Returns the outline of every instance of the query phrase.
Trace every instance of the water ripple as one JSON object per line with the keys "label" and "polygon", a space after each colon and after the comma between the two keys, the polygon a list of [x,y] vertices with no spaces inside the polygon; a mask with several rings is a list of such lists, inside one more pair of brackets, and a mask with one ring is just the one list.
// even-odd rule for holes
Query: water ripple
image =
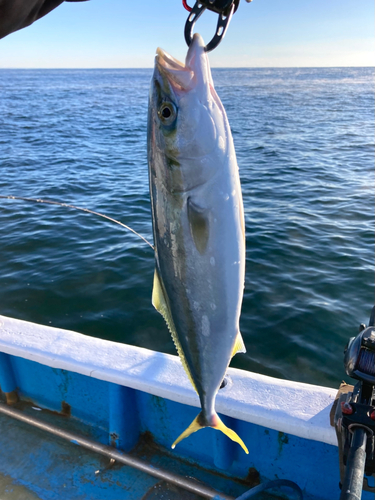
{"label": "water ripple", "polygon": [[[245,207],[247,252],[246,285],[240,326],[249,352],[234,359],[233,366],[283,378],[337,386],[344,375],[342,364],[343,349],[349,337],[355,335],[359,322],[367,322],[374,299],[374,254],[373,77],[371,69],[355,68],[309,69],[249,69],[213,70],[213,78],[230,120],[239,164]],[[0,75],[0,193],[59,200],[103,212],[126,223],[152,240],[146,152],[147,100],[151,70],[1,70]],[[2,201],[0,207],[0,310],[2,314],[175,354],[175,349],[161,317],[153,309],[150,302],[153,272],[153,251],[131,234],[96,217],[57,207]]]}

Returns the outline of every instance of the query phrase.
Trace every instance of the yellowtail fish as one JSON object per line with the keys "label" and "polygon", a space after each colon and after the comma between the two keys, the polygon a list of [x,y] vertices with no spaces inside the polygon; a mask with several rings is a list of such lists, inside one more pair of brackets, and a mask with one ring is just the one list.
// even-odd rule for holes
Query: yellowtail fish
{"label": "yellowtail fish", "polygon": [[215,411],[215,399],[232,356],[238,352],[246,352],[239,329],[239,321],[244,285],[245,259],[245,243],[243,205],[237,162],[230,128],[224,108],[215,90],[202,37],[195,33],[184,64],[158,48],[150,92],[148,130],[148,155],[156,265],[152,298],[153,305],[163,315],[171,333],[184,367],[200,399],[202,410],[192,423],[178,438],[171,447],[201,428],[210,427],[221,431],[248,451],[240,437],[223,423]]}

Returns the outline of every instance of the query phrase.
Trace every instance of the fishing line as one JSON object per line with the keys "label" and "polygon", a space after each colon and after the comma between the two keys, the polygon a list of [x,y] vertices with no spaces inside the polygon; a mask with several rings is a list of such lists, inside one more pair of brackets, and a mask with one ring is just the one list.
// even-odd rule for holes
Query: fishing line
{"label": "fishing line", "polygon": [[13,196],[0,195],[0,198],[3,199],[17,200],[38,203],[50,204],[73,209],[92,214],[106,219],[121,226],[130,231],[140,238],[146,243],[154,250],[154,246],[144,237],[136,231],[130,227],[123,223],[113,218],[101,213],[85,208],[79,207],[69,204],[55,201],[40,199],[29,198],[25,197]]}

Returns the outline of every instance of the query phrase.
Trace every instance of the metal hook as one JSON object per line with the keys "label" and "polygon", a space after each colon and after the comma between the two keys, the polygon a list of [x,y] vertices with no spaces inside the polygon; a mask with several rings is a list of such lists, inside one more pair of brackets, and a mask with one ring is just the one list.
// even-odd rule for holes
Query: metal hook
{"label": "metal hook", "polygon": [[215,35],[205,47],[205,52],[209,52],[217,47],[224,37],[233,13],[238,8],[239,0],[227,3],[224,9],[218,9],[214,7],[214,0],[206,0],[205,3],[209,5],[204,5],[201,1],[197,1],[192,9],[186,22],[184,34],[187,45],[190,46],[193,38],[193,30],[196,22],[206,9],[212,10],[218,13],[219,16]]}

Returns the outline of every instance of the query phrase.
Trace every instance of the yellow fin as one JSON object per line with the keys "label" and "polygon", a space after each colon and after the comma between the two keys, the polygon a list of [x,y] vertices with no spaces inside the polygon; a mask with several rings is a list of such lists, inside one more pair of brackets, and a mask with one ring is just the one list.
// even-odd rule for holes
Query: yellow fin
{"label": "yellow fin", "polygon": [[246,353],[246,349],[242,336],[240,332],[238,332],[232,353],[232,358],[235,354],[240,353]]}
{"label": "yellow fin", "polygon": [[193,421],[190,425],[175,441],[172,445],[172,449],[174,449],[176,445],[184,439],[189,436],[193,433],[205,427],[211,427],[222,432],[229,438],[233,441],[238,443],[248,455],[249,451],[239,436],[232,430],[226,426],[221,420],[217,414],[214,415],[213,422],[211,425],[207,424],[201,424],[199,420],[203,420],[202,411]]}
{"label": "yellow fin", "polygon": [[214,429],[219,430],[222,432],[229,438],[233,441],[238,443],[242,448],[245,452],[247,454],[249,454],[247,447],[245,445],[242,440],[237,434],[236,432],[226,426],[225,425],[217,415],[217,417],[218,422],[216,425],[212,426]]}
{"label": "yellow fin", "polygon": [[152,298],[152,303],[155,308],[163,317],[171,334],[179,356],[181,360],[183,366],[193,387],[197,391],[196,387],[187,364],[185,356],[177,335],[172,316],[168,305],[160,278],[158,273],[155,268],[153,287]]}
{"label": "yellow fin", "polygon": [[177,444],[184,439],[189,436],[193,433],[203,428],[207,426],[203,425],[202,426],[199,422],[199,421],[201,414],[200,412],[199,414],[193,421],[190,425],[175,441],[170,448],[174,449]]}

